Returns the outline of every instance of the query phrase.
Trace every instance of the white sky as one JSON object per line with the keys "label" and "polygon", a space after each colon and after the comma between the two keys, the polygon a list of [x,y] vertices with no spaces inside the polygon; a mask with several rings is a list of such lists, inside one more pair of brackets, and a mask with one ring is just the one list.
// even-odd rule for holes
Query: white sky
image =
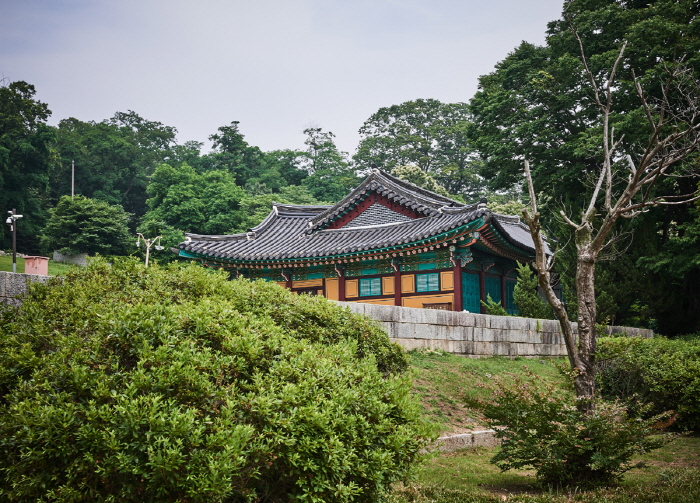
{"label": "white sky", "polygon": [[377,109],[417,98],[431,98],[446,102],[467,102],[476,91],[478,77],[488,72],[523,40],[542,45],[547,22],[560,17],[563,0],[112,0],[0,0],[0,76],[10,81],[23,80],[35,85],[38,99],[47,103],[52,112],[51,124],[68,117],[99,121],[110,117],[117,111],[133,110],[144,118],[178,128],[178,142],[190,140],[205,141],[217,128],[237,119],[248,143],[266,150],[303,147],[303,129],[311,124],[335,133],[338,147],[353,154],[359,140],[358,129]]}

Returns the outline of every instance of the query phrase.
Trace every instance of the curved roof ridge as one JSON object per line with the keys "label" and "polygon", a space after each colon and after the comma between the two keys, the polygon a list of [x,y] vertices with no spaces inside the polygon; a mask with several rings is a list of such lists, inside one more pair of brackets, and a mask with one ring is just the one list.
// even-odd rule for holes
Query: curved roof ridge
{"label": "curved roof ridge", "polygon": [[188,233],[184,233],[186,238],[190,238],[191,240],[202,241],[234,241],[239,239],[243,239],[245,240],[249,239],[248,233],[240,233],[224,235],[205,235],[193,233]]}
{"label": "curved roof ridge", "polygon": [[377,169],[378,174],[392,182],[416,193],[433,199],[440,202],[447,203],[448,206],[456,205],[461,206],[465,206],[465,204],[434,192],[402,179],[395,177],[384,171]]}
{"label": "curved roof ridge", "polygon": [[416,211],[428,216],[432,216],[440,212],[441,208],[449,207],[450,208],[467,206],[465,204],[429,191],[409,182],[400,179],[378,169],[374,169],[370,175],[366,177],[364,181],[337,203],[311,219],[309,223],[309,232],[319,229],[328,222],[332,221],[337,215],[353,206],[367,192],[374,190],[393,201],[403,205],[407,200],[417,203]]}

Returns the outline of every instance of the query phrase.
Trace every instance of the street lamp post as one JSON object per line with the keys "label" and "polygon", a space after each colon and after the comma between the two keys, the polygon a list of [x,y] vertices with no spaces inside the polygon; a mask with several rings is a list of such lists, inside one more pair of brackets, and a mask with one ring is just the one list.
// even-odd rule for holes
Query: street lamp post
{"label": "street lamp post", "polygon": [[7,212],[11,215],[7,218],[6,223],[10,225],[10,229],[12,233],[12,243],[13,255],[12,272],[16,274],[16,228],[17,224],[16,221],[24,216],[16,214],[16,209],[13,209]]}
{"label": "street lamp post", "polygon": [[146,239],[141,233],[137,233],[137,239],[136,246],[139,247],[142,240],[146,248],[145,266],[148,267],[150,250],[151,246],[155,244],[155,249],[160,251],[164,249],[164,247],[160,245],[160,241],[163,236],[158,236],[152,239]]}

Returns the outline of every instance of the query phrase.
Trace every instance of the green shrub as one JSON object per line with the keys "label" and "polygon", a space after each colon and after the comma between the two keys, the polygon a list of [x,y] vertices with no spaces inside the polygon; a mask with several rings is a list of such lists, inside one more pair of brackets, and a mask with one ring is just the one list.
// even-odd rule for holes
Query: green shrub
{"label": "green shrub", "polygon": [[603,397],[618,398],[624,401],[638,400],[644,403],[653,404],[652,413],[657,413],[668,410],[676,411],[677,418],[674,429],[700,431],[700,337],[688,337],[680,339],[669,339],[662,337],[650,339],[620,337],[600,338],[598,344],[598,369],[596,377],[597,385]]}
{"label": "green shrub", "polygon": [[529,378],[511,375],[512,381],[495,376],[492,400],[468,399],[469,406],[482,408],[488,425],[495,429],[497,438],[502,440],[502,447],[490,461],[503,470],[525,468],[534,468],[539,483],[544,486],[566,486],[589,487],[611,484],[633,466],[630,461],[633,456],[661,446],[664,439],[649,436],[657,432],[653,427],[667,416],[656,416],[642,420],[637,417],[629,417],[626,408],[619,402],[596,401],[595,412],[584,415],[576,406],[576,398],[571,390],[561,388],[540,379],[528,370]]}
{"label": "green shrub", "polygon": [[224,275],[195,266],[144,267],[131,260],[109,265],[100,261],[49,286],[35,286],[20,310],[5,313],[0,326],[0,488],[1,501],[203,501],[374,501],[396,481],[405,476],[427,440],[416,401],[410,396],[410,381],[402,372],[408,363],[405,356],[374,323],[322,299],[298,296],[266,282],[227,281]]}
{"label": "green shrub", "polygon": [[482,301],[480,302],[484,307],[486,311],[486,314],[490,315],[501,316],[510,316],[500,302],[495,302],[488,293],[486,302]]}
{"label": "green shrub", "polygon": [[519,315],[523,317],[538,319],[554,319],[554,314],[548,303],[540,297],[537,290],[538,286],[537,278],[533,274],[530,265],[518,263],[517,265],[518,279],[513,292],[513,298],[516,305],[518,307]]}

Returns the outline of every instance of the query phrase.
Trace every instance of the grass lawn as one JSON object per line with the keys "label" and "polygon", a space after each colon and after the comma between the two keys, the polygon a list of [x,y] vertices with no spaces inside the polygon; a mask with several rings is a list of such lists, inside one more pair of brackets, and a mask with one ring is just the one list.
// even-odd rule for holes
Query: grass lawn
{"label": "grass lawn", "polygon": [[[49,260],[48,270],[48,274],[52,276],[64,275],[65,274],[76,266],[67,264],[57,263],[52,260]],[[0,271],[12,272],[12,254],[0,256]],[[18,256],[17,259],[17,273],[24,273],[24,259]]]}
{"label": "grass lawn", "polygon": [[533,372],[544,379],[565,382],[556,366],[567,363],[565,358],[547,359],[512,359],[500,357],[474,359],[438,352],[434,353],[413,351],[409,353],[414,374],[414,392],[419,396],[426,415],[437,427],[441,435],[459,434],[482,428],[484,423],[480,412],[464,406],[464,397],[485,397],[489,392],[479,387],[488,383],[493,375],[514,374],[524,374],[523,366],[527,366]]}
{"label": "grass lawn", "polygon": [[[589,491],[575,490],[570,491],[543,490],[535,485],[534,471],[513,471],[503,472],[488,462],[497,449],[479,448],[429,455],[417,471],[415,480],[395,489],[390,498],[391,503],[479,503],[508,501],[540,503],[599,502],[622,503],[680,503],[700,501],[700,437],[679,437],[671,443],[636,460],[646,464],[626,473],[621,483],[615,487]],[[564,359],[542,360],[513,360],[502,358],[473,359],[437,353],[411,352],[414,377],[414,391],[420,398],[427,416],[443,434],[455,434],[482,425],[483,419],[479,413],[461,405],[461,397],[486,394],[479,386],[488,382],[493,375],[508,373],[522,374],[524,365],[543,379],[565,382],[555,366],[565,363]]]}

